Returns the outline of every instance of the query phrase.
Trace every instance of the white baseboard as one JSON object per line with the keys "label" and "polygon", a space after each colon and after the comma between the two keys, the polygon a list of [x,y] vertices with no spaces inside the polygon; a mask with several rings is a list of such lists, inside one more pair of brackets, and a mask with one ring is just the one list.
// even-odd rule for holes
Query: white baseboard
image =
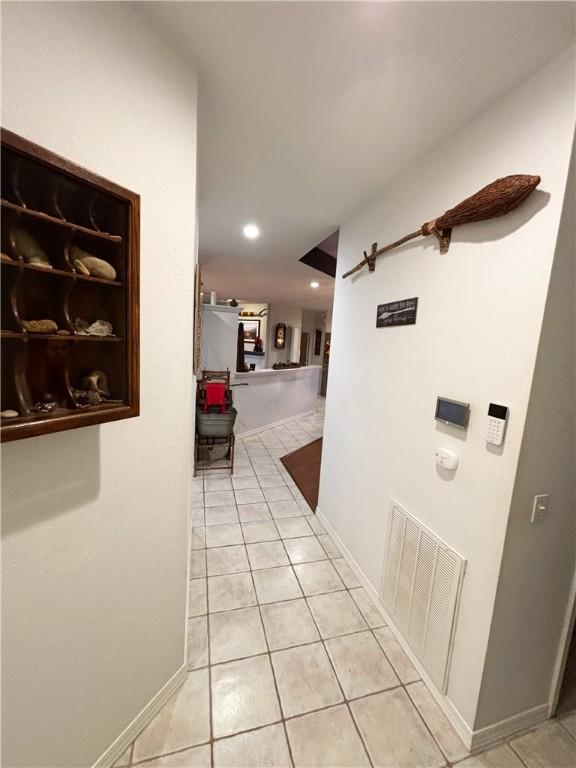
{"label": "white baseboard", "polygon": [[466,746],[471,752],[475,752],[516,733],[538,725],[550,717],[550,704],[546,703],[525,711],[481,729],[473,730],[463,718],[452,702],[437,689],[399,630],[387,613],[380,600],[378,593],[320,508],[316,508],[316,515],[338,546],[362,585],[372,598],[375,605],[384,620],[428,687],[435,700]]}
{"label": "white baseboard", "polygon": [[155,695],[118,737],[93,764],[92,768],[111,768],[129,746],[160,710],[172,695],[185,681],[187,672],[185,663]]}
{"label": "white baseboard", "polygon": [[380,600],[378,593],[322,511],[318,507],[316,511],[317,516],[336,543],[364,588],[370,595],[375,606],[429,689],[439,706],[462,740],[467,748],[471,749],[472,731],[449,699],[439,692],[405,640],[386,611]]}
{"label": "white baseboard", "polygon": [[293,420],[301,418],[315,413],[316,407],[303,412],[290,416],[278,421],[264,425],[242,432],[238,432],[236,435],[237,438],[242,439],[255,435],[263,431],[280,426]]}
{"label": "white baseboard", "polygon": [[473,731],[472,738],[471,749],[477,751],[493,743],[518,732],[534,727],[547,720],[550,716],[550,705],[546,703],[517,714],[511,717],[477,730]]}

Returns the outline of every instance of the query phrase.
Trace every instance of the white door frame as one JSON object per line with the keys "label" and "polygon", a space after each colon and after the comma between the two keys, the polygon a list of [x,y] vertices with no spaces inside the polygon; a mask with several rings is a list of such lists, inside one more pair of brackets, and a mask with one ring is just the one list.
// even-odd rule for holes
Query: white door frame
{"label": "white door frame", "polygon": [[550,695],[550,717],[554,716],[557,710],[560,693],[564,677],[569,650],[576,619],[576,569],[573,575],[569,598],[556,661],[552,681]]}

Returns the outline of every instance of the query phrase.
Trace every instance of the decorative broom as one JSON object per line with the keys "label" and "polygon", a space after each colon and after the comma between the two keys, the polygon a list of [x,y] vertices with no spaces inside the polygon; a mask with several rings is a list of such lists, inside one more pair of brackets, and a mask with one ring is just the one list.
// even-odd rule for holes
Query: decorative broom
{"label": "decorative broom", "polygon": [[367,264],[370,272],[374,271],[377,257],[419,236],[435,235],[440,242],[440,253],[444,254],[448,252],[453,227],[494,218],[506,214],[520,205],[531,194],[541,181],[540,176],[524,175],[512,175],[496,180],[439,217],[426,223],[419,229],[384,247],[377,249],[377,243],[373,243],[370,255],[364,251],[364,259],[343,275],[343,279],[350,276]]}

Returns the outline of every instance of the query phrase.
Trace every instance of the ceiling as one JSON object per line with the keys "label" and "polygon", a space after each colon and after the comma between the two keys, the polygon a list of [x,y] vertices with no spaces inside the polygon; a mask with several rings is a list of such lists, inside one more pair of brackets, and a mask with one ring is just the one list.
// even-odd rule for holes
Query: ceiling
{"label": "ceiling", "polygon": [[[216,290],[225,298],[240,296],[245,300],[289,303],[309,309],[324,309],[331,305],[334,280],[299,262],[299,258],[325,238],[402,170],[417,162],[574,42],[573,3],[562,2],[152,2],[139,5],[170,44],[195,63],[199,73],[199,251],[205,290]],[[251,242],[242,237],[242,225],[254,221],[261,227],[261,237]],[[310,280],[321,282],[318,291],[309,287]]]}

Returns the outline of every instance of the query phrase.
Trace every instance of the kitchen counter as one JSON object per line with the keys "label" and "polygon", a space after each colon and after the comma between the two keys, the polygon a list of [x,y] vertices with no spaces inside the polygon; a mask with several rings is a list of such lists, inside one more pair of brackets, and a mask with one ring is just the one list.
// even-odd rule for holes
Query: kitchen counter
{"label": "kitchen counter", "polygon": [[256,377],[267,376],[288,375],[300,372],[317,371],[321,369],[321,366],[317,365],[313,365],[309,366],[303,366],[296,368],[275,369],[271,368],[254,370],[249,372],[239,373],[234,373],[234,379],[240,381],[247,381]]}
{"label": "kitchen counter", "polygon": [[314,410],[317,404],[321,366],[313,365],[287,369],[259,369],[254,371],[234,374],[232,383],[238,385],[233,388],[234,404],[238,412],[236,431],[238,435],[268,426],[292,417]]}

